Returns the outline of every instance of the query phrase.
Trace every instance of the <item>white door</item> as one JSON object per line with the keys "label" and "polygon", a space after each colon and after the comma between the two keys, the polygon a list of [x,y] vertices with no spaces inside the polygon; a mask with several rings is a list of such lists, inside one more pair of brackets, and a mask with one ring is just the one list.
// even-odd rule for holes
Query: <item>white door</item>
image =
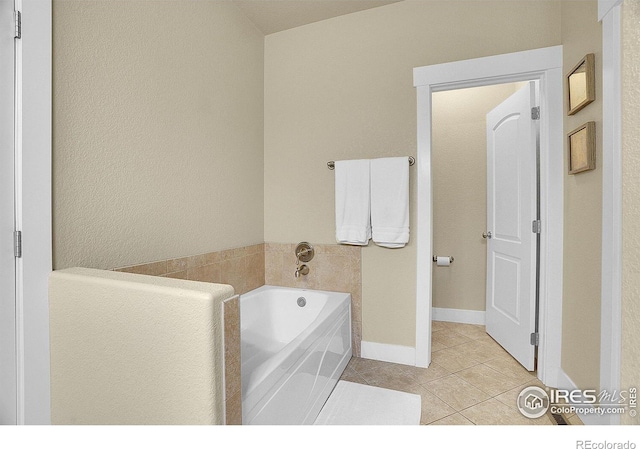
{"label": "white door", "polygon": [[536,168],[537,132],[531,111],[535,103],[535,83],[531,82],[502,103],[487,115],[487,182],[487,264],[486,331],[529,371],[535,370],[534,353],[535,347],[531,343],[531,335],[535,330],[536,306],[536,235],[532,231],[532,223],[537,217],[537,173]]}
{"label": "white door", "polygon": [[0,424],[15,424],[17,420],[17,409],[16,338],[14,234],[15,225],[14,210],[14,10],[14,0],[0,0]]}

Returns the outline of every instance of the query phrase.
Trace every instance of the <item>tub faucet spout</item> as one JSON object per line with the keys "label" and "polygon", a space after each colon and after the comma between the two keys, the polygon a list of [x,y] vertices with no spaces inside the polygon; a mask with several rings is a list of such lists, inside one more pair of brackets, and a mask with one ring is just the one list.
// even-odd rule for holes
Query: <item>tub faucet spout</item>
{"label": "tub faucet spout", "polygon": [[307,265],[303,264],[296,268],[295,275],[295,277],[299,279],[300,275],[307,275],[309,272],[309,268]]}

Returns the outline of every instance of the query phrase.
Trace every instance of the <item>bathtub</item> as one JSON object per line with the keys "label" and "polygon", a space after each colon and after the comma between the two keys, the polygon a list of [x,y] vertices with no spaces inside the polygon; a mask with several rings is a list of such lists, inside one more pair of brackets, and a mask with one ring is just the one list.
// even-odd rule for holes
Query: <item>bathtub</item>
{"label": "bathtub", "polygon": [[242,405],[243,424],[312,424],[341,375],[352,355],[351,339],[350,294],[270,286],[266,285],[240,296]]}

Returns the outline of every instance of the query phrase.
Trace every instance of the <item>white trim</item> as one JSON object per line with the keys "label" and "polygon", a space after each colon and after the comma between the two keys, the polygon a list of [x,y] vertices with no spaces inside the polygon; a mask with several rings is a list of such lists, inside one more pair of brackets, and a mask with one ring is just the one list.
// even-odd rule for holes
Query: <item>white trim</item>
{"label": "white trim", "polygon": [[20,218],[23,235],[23,256],[20,260],[22,275],[21,330],[19,338],[22,342],[22,373],[18,382],[22,384],[22,404],[18,421],[27,424],[50,424],[49,316],[48,299],[48,276],[52,268],[51,193],[51,168],[52,28],[51,0],[23,1],[22,4],[22,127],[22,145],[23,163],[21,176],[22,180],[21,214]]}
{"label": "white trim", "polygon": [[623,3],[622,0],[598,0],[598,21],[602,21],[610,11],[614,8],[619,7]]}
{"label": "white trim", "polygon": [[[591,413],[587,414],[580,412],[576,413],[581,420],[585,425],[598,425],[609,424],[607,416],[601,416],[595,413]],[[572,391],[576,390],[580,390],[570,377],[561,369],[558,376],[558,383],[557,388],[560,389]]]}
{"label": "white trim", "polygon": [[[17,90],[15,80],[15,55],[16,41],[11,34],[3,32],[0,38],[0,96],[2,100],[0,104],[0,225],[1,232],[0,243],[1,260],[0,271],[0,425],[17,424],[17,393],[16,312],[15,308],[16,288],[15,262],[12,231],[15,227],[15,120],[16,115],[15,94]],[[0,4],[0,20],[7,25],[14,17],[14,3],[5,1]]]}
{"label": "white trim", "polygon": [[[603,49],[603,134],[602,187],[603,191],[602,212],[602,269],[601,308],[600,390],[621,391],[621,342],[622,254],[622,194],[621,190],[622,168],[621,145],[621,7],[615,4],[602,19]],[[620,415],[609,415],[609,424],[620,424]]]}
{"label": "white trim", "polygon": [[361,356],[362,358],[409,365],[415,365],[415,348],[406,346],[363,341],[361,343]]}
{"label": "white trim", "polygon": [[439,308],[433,307],[432,319],[438,321],[442,321],[458,323],[481,325],[485,325],[485,311],[468,310],[447,308]]}
{"label": "white trim", "polygon": [[[23,38],[15,40],[15,69],[16,73],[15,118],[14,168],[15,190],[15,229],[22,231],[22,238],[24,243],[23,214],[24,183],[23,148],[23,97],[24,93],[23,72]],[[25,367],[24,358],[25,354],[24,339],[25,335],[24,326],[24,288],[25,284],[24,275],[24,250],[23,256],[16,259],[16,289],[15,293],[16,317],[16,375],[17,387],[16,416],[18,425],[25,424]],[[22,0],[15,0],[14,6],[16,11],[20,11],[23,17]]]}
{"label": "white trim", "polygon": [[430,364],[431,294],[432,215],[431,176],[431,96],[432,92],[500,83],[531,80],[539,80],[541,109],[540,129],[541,151],[541,217],[542,221],[540,291],[540,338],[538,376],[546,385],[555,386],[560,368],[562,311],[563,229],[563,184],[564,180],[562,86],[562,46],[546,48],[424,67],[414,68],[414,85],[417,89],[418,113],[417,126],[418,146],[417,159],[418,187],[417,236],[416,333],[416,365],[424,367]]}
{"label": "white trim", "polygon": [[432,162],[431,151],[432,96],[429,88],[417,88],[417,95],[418,108],[417,113],[417,156],[416,160],[417,170],[417,225],[416,238],[417,244],[416,319],[416,356],[415,365],[421,367],[428,367],[431,361],[432,283],[433,226],[432,215],[433,205],[431,191],[432,174],[431,169]]}

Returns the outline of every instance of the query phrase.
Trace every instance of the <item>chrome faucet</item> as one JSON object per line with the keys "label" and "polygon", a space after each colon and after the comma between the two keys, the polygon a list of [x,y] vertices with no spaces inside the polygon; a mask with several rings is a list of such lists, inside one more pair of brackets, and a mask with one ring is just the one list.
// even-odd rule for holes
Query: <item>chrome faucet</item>
{"label": "chrome faucet", "polygon": [[296,268],[295,275],[296,278],[299,278],[301,274],[302,275],[307,275],[309,272],[309,268],[306,264],[302,264]]}

